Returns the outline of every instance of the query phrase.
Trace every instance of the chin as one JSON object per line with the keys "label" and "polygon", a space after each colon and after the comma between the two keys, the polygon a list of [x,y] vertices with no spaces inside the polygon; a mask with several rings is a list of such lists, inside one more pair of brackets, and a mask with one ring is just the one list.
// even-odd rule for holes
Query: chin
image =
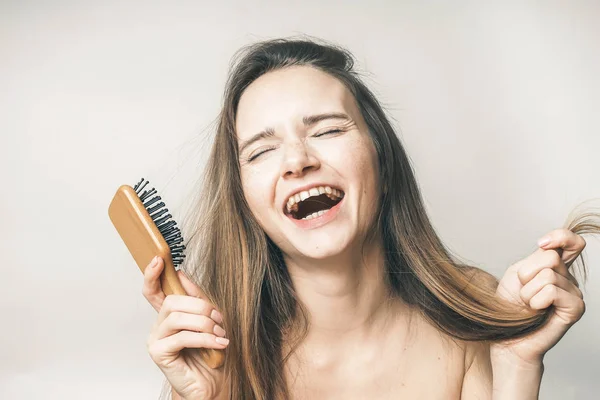
{"label": "chin", "polygon": [[333,251],[326,249],[320,250],[322,249],[311,249],[313,250],[302,251],[300,254],[304,257],[311,259],[318,260],[320,261],[333,258],[340,255],[342,253],[338,251]]}
{"label": "chin", "polygon": [[295,252],[304,257],[317,260],[322,260],[339,257],[347,251],[347,247],[341,243],[334,243],[323,241],[315,241],[314,243],[306,242],[295,246]]}

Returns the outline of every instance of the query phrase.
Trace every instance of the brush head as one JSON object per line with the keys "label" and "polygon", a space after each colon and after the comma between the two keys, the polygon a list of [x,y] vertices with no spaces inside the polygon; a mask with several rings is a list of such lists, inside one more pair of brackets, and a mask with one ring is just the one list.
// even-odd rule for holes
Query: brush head
{"label": "brush head", "polygon": [[171,220],[171,216],[154,188],[148,188],[148,181],[143,179],[133,188],[128,185],[123,185],[118,189],[109,206],[109,215],[112,222],[140,269],[142,273],[156,255],[164,260],[164,270],[161,276],[161,286],[165,295],[174,294],[186,295],[186,293],[179,280],[176,267],[180,267],[185,257],[183,253],[185,248],[182,235],[175,221]]}
{"label": "brush head", "polygon": [[181,232],[165,205],[160,196],[158,196],[155,188],[148,188],[149,181],[142,178],[133,188],[143,205],[151,219],[154,223],[163,238],[168,245],[174,267],[178,271],[185,258],[184,250],[186,245],[181,244],[184,240]]}

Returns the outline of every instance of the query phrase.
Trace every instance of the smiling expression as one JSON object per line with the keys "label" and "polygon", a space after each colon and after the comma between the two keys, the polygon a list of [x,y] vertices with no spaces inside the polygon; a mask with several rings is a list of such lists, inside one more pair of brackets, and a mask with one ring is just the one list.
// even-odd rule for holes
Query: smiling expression
{"label": "smiling expression", "polygon": [[339,80],[315,68],[304,66],[295,66],[266,73],[250,84],[243,93],[238,104],[236,121],[243,191],[250,209],[260,225],[271,239],[286,255],[324,259],[354,248],[363,241],[377,213],[379,194],[379,177],[377,156],[366,125],[353,96]]}

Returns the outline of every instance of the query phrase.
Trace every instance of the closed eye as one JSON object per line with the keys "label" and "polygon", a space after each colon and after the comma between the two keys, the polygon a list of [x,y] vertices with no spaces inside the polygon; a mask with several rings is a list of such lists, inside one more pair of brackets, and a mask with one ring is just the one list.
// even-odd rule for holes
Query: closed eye
{"label": "closed eye", "polygon": [[254,154],[247,159],[248,163],[252,161],[263,154],[271,150],[275,149],[275,146],[271,146],[266,148]]}
{"label": "closed eye", "polygon": [[332,130],[321,133],[314,135],[314,137],[320,137],[329,134],[343,132],[339,129],[335,129],[333,130]]}

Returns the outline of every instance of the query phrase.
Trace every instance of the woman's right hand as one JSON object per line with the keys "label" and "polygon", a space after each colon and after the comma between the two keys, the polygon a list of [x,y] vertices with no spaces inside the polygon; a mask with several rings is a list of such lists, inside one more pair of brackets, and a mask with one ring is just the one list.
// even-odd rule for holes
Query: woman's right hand
{"label": "woman's right hand", "polygon": [[164,267],[163,259],[157,257],[145,268],[143,295],[159,313],[148,339],[147,345],[150,356],[164,374],[174,390],[184,399],[216,399],[223,388],[223,377],[222,369],[211,369],[201,358],[198,349],[204,348],[225,349],[229,341],[225,337],[225,330],[218,324],[222,323],[222,316],[208,300],[202,296],[201,290],[180,271],[178,275],[187,295],[165,295],[160,285],[160,275]]}

